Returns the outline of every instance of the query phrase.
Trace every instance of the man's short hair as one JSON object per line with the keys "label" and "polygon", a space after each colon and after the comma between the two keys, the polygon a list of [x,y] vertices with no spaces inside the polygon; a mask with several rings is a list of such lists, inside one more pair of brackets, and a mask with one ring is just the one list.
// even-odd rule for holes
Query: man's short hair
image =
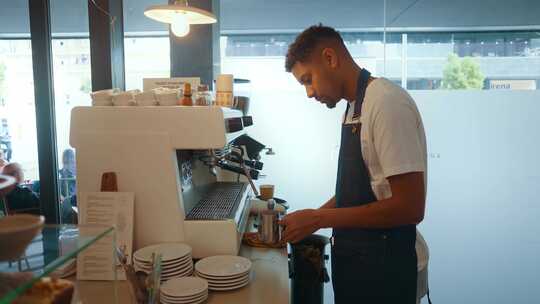
{"label": "man's short hair", "polygon": [[291,72],[294,65],[298,62],[306,62],[312,53],[322,41],[334,40],[338,42],[342,45],[344,45],[343,39],[340,35],[334,28],[317,24],[305,29],[302,33],[298,35],[293,43],[289,47],[286,57],[285,67],[287,72]]}

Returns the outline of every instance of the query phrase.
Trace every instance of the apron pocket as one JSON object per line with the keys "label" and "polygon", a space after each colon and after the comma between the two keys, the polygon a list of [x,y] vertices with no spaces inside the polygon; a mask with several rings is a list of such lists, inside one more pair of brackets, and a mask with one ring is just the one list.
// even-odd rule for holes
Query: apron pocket
{"label": "apron pocket", "polygon": [[370,265],[374,266],[384,264],[386,249],[386,244],[385,240],[368,240],[356,241],[345,239],[336,239],[335,244],[332,249],[332,252],[338,260],[346,260],[355,264]]}
{"label": "apron pocket", "polygon": [[382,294],[384,285],[385,253],[385,249],[386,245],[384,240],[354,241],[341,239],[337,239],[332,249],[332,277],[334,289],[334,294],[336,296],[336,303],[376,303],[374,300]]}

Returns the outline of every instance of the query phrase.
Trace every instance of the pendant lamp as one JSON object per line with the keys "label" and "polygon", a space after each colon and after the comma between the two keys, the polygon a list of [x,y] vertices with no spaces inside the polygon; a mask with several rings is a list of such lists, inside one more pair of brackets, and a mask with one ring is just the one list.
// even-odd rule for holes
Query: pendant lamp
{"label": "pendant lamp", "polygon": [[216,23],[217,19],[215,15],[205,10],[190,6],[188,4],[187,0],[176,0],[174,4],[164,5],[154,5],[146,8],[144,13],[147,17],[160,22],[171,24],[171,30],[175,36],[181,37],[186,36],[189,32],[191,24],[209,24]]}

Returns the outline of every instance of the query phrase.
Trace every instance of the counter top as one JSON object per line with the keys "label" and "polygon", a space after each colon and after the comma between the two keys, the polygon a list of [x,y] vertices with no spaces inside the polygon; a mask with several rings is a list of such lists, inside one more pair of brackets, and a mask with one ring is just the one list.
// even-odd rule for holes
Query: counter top
{"label": "counter top", "polygon": [[208,301],[205,303],[211,304],[234,303],[264,304],[267,303],[289,303],[289,289],[288,262],[286,248],[280,249],[271,249],[242,246],[240,255],[250,259],[252,262],[252,271],[250,284],[243,288],[234,291],[224,292],[220,292],[210,291]]}
{"label": "counter top", "polygon": [[[252,260],[251,281],[246,287],[231,291],[209,291],[209,297],[205,303],[212,304],[223,304],[227,303],[244,304],[289,303],[289,292],[288,261],[286,248],[279,249],[257,248],[242,245],[239,255]],[[114,288],[113,282],[93,281],[76,281],[76,291],[73,303],[97,303],[101,304],[114,303]],[[129,287],[127,281],[118,281],[118,303],[132,303]]]}

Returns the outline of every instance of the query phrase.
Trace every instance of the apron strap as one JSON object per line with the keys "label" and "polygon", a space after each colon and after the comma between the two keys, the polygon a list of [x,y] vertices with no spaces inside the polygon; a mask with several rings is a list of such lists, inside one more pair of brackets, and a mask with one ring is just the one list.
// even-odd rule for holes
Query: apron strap
{"label": "apron strap", "polygon": [[[356,100],[355,100],[352,119],[355,120],[361,116],[361,107],[363,103],[367,87],[371,74],[368,70],[362,68],[359,75],[357,82],[357,91]],[[350,109],[350,105],[347,101],[347,105],[345,115],[343,119],[343,124],[346,124],[348,114]]]}
{"label": "apron strap", "polygon": [[357,84],[357,93],[355,105],[354,109],[353,118],[354,119],[358,118],[361,114],[361,107],[363,103],[365,95],[365,94],[371,74],[368,70],[363,68],[364,69],[361,69]]}
{"label": "apron strap", "polygon": [[428,286],[427,292],[428,304],[432,304],[432,302],[430,298],[429,288]]}

